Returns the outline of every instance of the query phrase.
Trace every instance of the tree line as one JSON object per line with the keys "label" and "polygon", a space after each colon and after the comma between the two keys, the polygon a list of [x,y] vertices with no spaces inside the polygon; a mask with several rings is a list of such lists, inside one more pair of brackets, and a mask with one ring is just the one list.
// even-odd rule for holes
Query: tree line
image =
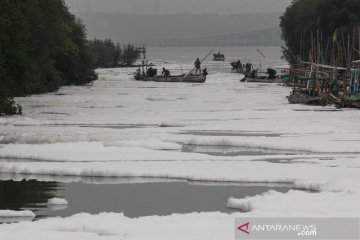
{"label": "tree line", "polygon": [[[301,60],[309,60],[313,54],[315,45],[321,46],[321,56],[319,57],[323,63],[331,63],[331,59],[335,54],[339,58],[338,62],[344,64],[349,61],[345,60],[347,53],[345,51],[351,41],[350,45],[352,49],[359,40],[358,28],[360,21],[360,0],[294,0],[280,19],[280,26],[282,30],[282,37],[285,42],[286,46],[283,50],[283,55],[288,62],[295,63]],[[358,59],[359,47],[356,47],[355,52],[358,52],[355,55]],[[320,44],[316,44],[316,37]]]}
{"label": "tree line", "polygon": [[128,44],[122,47],[119,43],[115,43],[110,39],[101,40],[99,39],[95,39],[87,42],[88,50],[89,51],[93,66],[97,68],[109,68],[118,67],[131,66],[136,60],[139,56],[138,52],[134,46],[130,44]]}
{"label": "tree line", "polygon": [[65,85],[83,85],[97,79],[97,75],[94,70],[97,67],[116,67],[118,61],[130,66],[134,61],[134,47],[130,44],[122,48],[110,40],[98,40],[88,41],[84,24],[71,13],[63,0],[2,0],[0,10],[0,115],[21,113],[21,107],[15,103],[13,97],[54,91]]}

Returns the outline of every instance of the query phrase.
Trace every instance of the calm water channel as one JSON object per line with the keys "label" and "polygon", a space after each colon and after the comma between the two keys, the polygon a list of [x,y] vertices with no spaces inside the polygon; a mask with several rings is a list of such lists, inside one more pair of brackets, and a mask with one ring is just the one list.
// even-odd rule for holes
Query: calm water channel
{"label": "calm water channel", "polygon": [[[267,191],[271,189],[282,192],[286,192],[292,187],[285,185],[264,185],[225,183],[217,183],[191,182],[179,180],[171,181],[156,181],[150,180],[124,181],[120,183],[104,183],[95,179],[86,182],[79,182],[63,183],[51,181],[24,180],[20,181],[6,180],[0,181],[0,209],[23,210],[32,210],[36,215],[36,219],[42,218],[59,216],[64,217],[83,212],[94,214],[105,212],[123,212],[125,216],[133,218],[135,217],[157,215],[168,215],[174,213],[207,212],[217,211],[229,213],[235,211],[226,207],[227,201],[230,197],[243,198],[247,196],[253,196]],[[66,206],[47,206],[47,200],[54,197],[65,198],[70,203]]]}

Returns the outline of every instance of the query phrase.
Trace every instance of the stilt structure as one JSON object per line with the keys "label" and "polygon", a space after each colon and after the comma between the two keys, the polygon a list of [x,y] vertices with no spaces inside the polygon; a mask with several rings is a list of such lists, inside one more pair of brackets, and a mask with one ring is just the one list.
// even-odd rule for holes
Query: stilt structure
{"label": "stilt structure", "polygon": [[145,46],[143,47],[136,47],[135,51],[136,51],[140,59],[146,59],[146,48]]}

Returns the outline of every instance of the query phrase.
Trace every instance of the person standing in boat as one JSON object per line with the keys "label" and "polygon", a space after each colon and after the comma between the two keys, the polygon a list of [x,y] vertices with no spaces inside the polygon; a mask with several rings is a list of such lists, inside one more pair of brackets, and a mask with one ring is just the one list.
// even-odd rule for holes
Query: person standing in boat
{"label": "person standing in boat", "polygon": [[194,64],[195,68],[195,74],[201,74],[201,63],[199,59],[198,57]]}
{"label": "person standing in boat", "polygon": [[170,76],[170,71],[167,69],[163,68],[162,75],[166,77]]}
{"label": "person standing in boat", "polygon": [[147,77],[154,77],[157,73],[157,69],[154,69],[150,66],[148,70],[147,71]]}
{"label": "person standing in boat", "polygon": [[141,80],[141,73],[140,66],[136,71],[135,80]]}
{"label": "person standing in boat", "polygon": [[242,68],[242,64],[240,60],[238,60],[236,65],[237,67],[238,68]]}
{"label": "person standing in boat", "polygon": [[206,81],[206,76],[208,75],[207,68],[204,68],[203,73],[204,78]]}

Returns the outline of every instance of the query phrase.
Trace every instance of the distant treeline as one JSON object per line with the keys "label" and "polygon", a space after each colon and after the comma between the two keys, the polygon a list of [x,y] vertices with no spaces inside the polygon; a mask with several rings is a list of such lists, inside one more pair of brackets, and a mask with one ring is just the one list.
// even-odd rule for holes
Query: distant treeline
{"label": "distant treeline", "polygon": [[121,47],[119,43],[115,44],[111,39],[99,40],[100,39],[95,39],[87,42],[88,50],[91,57],[93,66],[97,68],[108,68],[126,66],[131,66],[135,62],[138,57],[138,53],[133,45],[129,44],[125,46]]}
{"label": "distant treeline", "polygon": [[13,97],[53,91],[64,85],[82,85],[97,79],[94,67],[110,67],[117,66],[119,61],[125,65],[131,65],[134,60],[134,47],[129,45],[122,48],[109,40],[99,41],[101,40],[87,41],[85,26],[71,13],[63,0],[2,0],[0,10],[0,115],[21,113],[21,107],[14,102]]}
{"label": "distant treeline", "polygon": [[326,63],[330,63],[332,57],[337,56],[337,62],[346,63],[346,54],[343,50],[348,47],[348,39],[350,39],[350,48],[356,48],[357,56],[359,55],[358,32],[358,28],[360,21],[360,0],[294,0],[281,18],[280,26],[282,29],[282,36],[286,43],[286,47],[283,52],[285,58],[291,63],[295,63],[299,60],[309,60],[314,51],[314,47],[316,44],[315,39],[317,36],[317,29],[319,29],[319,39],[321,47],[321,52],[320,61]]}

